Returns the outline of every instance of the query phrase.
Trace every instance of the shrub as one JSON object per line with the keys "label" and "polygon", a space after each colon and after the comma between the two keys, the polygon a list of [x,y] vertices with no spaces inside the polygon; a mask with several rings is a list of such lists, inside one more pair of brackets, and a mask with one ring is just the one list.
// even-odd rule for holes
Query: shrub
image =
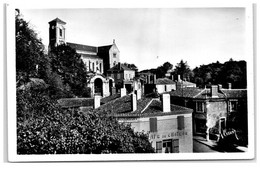
{"label": "shrub", "polygon": [[17,150],[18,154],[82,154],[119,153],[133,153],[137,152],[141,153],[150,152],[154,152],[148,139],[147,133],[136,133],[131,129],[130,125],[119,124],[115,119],[104,114],[101,115],[91,110],[83,114],[76,109],[60,109],[46,94],[33,91],[17,91]]}

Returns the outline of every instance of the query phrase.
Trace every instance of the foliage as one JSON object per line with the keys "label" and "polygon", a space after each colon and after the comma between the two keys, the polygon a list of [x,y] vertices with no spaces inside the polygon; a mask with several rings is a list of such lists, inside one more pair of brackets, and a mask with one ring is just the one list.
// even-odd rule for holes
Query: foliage
{"label": "foliage", "polygon": [[206,65],[202,65],[199,67],[197,67],[193,70],[194,74],[193,82],[194,82],[200,87],[204,87],[205,85],[209,85],[213,84],[218,85],[216,84],[221,84],[224,86],[222,87],[227,87],[227,83],[232,83],[232,88],[246,88],[247,84],[246,74],[247,76],[246,67],[246,62],[242,60],[243,61],[235,61],[231,59],[223,64],[221,64],[221,63],[217,61],[217,62]]}
{"label": "foliage", "polygon": [[88,89],[86,87],[86,79],[87,75],[86,71],[86,67],[82,60],[80,55],[74,49],[69,46],[65,44],[62,44],[52,49],[50,54],[51,62],[51,69],[52,71],[57,73],[61,78],[63,85],[75,95],[78,96],[82,96],[84,93],[84,96],[88,96],[86,93]]}
{"label": "foliage", "polygon": [[44,78],[46,77],[46,72],[49,62],[47,55],[44,50],[44,46],[34,30],[30,27],[29,23],[24,20],[21,16],[20,14],[17,14],[15,18],[16,32],[16,63],[17,81],[21,80],[19,79],[27,80],[31,77],[35,77]]}
{"label": "foliage", "polygon": [[60,109],[46,94],[41,91],[33,91],[29,90],[17,90],[17,154],[82,154],[119,153],[137,153],[154,152],[148,139],[147,134],[134,132],[129,125],[119,124],[115,119],[104,114],[98,114],[92,111],[89,111],[84,114],[75,109]]}
{"label": "foliage", "polygon": [[156,70],[156,74],[157,78],[164,78],[166,73],[167,73],[167,71],[172,69],[173,65],[171,63],[167,62],[166,62],[161,66],[159,66]]}
{"label": "foliage", "polygon": [[179,78],[178,77],[179,74],[182,80],[183,80],[187,79],[185,80],[190,81],[193,77],[193,73],[190,69],[189,64],[188,66],[187,60],[185,63],[182,59],[180,62],[176,64],[173,74],[175,79]]}

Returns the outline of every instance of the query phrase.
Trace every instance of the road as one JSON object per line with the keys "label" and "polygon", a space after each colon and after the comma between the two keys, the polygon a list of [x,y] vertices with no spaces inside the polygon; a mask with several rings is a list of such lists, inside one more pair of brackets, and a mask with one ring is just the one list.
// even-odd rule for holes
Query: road
{"label": "road", "polygon": [[217,151],[212,149],[208,146],[196,140],[193,140],[193,152],[195,153],[210,152],[219,152]]}

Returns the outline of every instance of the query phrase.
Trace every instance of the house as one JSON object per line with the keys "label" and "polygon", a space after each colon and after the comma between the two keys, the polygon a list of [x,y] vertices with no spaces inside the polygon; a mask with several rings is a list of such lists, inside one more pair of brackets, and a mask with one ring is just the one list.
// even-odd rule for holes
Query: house
{"label": "house", "polygon": [[126,65],[119,62],[119,63],[107,71],[107,75],[112,78],[113,78],[115,82],[115,86],[117,89],[118,90],[122,88],[126,88],[127,92],[129,93],[133,91],[133,90],[137,90],[142,88],[141,85],[141,79],[135,77],[135,70],[131,69]]}
{"label": "house", "polygon": [[176,82],[176,89],[178,89],[192,87],[196,88],[196,84],[188,81],[186,79],[182,80],[180,77],[180,75],[178,75],[178,80]]}
{"label": "house", "polygon": [[117,119],[119,123],[126,123],[131,125],[134,130],[138,132],[144,131],[149,134],[149,139],[152,145],[155,149],[157,153],[187,153],[193,151],[192,122],[192,114],[193,110],[188,108],[170,104],[170,94],[164,94],[159,98],[141,98],[137,97],[133,92],[132,94],[121,97],[107,103],[101,106],[96,110],[104,114],[107,114]]}
{"label": "house", "polygon": [[193,130],[194,134],[198,134],[207,135],[207,139],[216,139],[220,135],[223,130],[234,129],[239,132],[244,136],[247,137],[247,89],[223,89],[221,85],[212,85],[211,88],[200,89],[198,88],[184,88],[178,89],[174,91],[169,92],[171,99],[171,104],[179,105],[193,109]]}

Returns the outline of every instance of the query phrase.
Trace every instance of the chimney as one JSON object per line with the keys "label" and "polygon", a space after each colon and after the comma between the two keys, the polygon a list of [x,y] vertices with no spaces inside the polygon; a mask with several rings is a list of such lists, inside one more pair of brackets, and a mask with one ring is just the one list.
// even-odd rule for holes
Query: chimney
{"label": "chimney", "polygon": [[94,98],[94,109],[95,109],[99,107],[100,107],[100,102],[101,96],[97,95],[95,95]]}
{"label": "chimney", "polygon": [[212,98],[217,97],[218,97],[218,86],[216,85],[211,85],[211,97],[214,97]]}
{"label": "chimney", "polygon": [[141,99],[141,89],[137,89],[136,91],[135,89],[136,98],[137,100]]}
{"label": "chimney", "polygon": [[163,112],[171,112],[170,101],[170,94],[162,94],[162,100]]}
{"label": "chimney", "polygon": [[182,81],[181,80],[180,75],[178,75],[178,82]]}
{"label": "chimney", "polygon": [[137,107],[137,101],[136,96],[133,92],[131,95],[131,111],[136,111]]}
{"label": "chimney", "polygon": [[218,86],[218,91],[221,91],[222,89],[222,85],[220,83]]}
{"label": "chimney", "polygon": [[230,83],[228,83],[228,89],[232,89],[232,84]]}
{"label": "chimney", "polygon": [[154,74],[153,77],[153,83],[156,84],[156,74]]}
{"label": "chimney", "polygon": [[150,75],[147,75],[147,84],[150,84]]}
{"label": "chimney", "polygon": [[126,88],[121,88],[120,91],[120,97],[122,97],[126,95]]}

